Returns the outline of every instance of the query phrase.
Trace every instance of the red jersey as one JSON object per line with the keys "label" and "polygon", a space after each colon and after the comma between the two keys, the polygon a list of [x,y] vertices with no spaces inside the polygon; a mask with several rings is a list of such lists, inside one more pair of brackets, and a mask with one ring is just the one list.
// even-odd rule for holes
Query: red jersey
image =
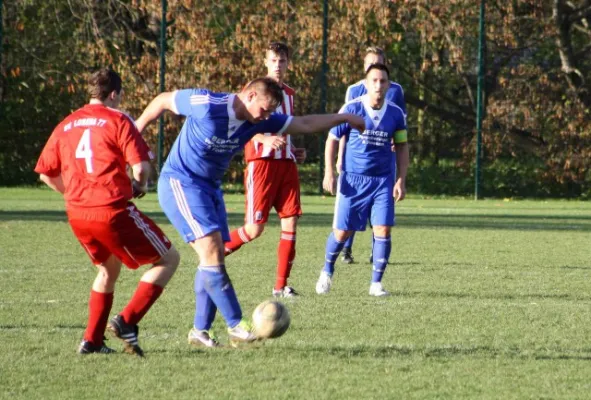
{"label": "red jersey", "polygon": [[50,177],[62,176],[65,189],[64,197],[66,202],[66,208],[117,207],[125,206],[132,197],[131,181],[126,172],[126,164],[133,165],[153,158],[150,150],[134,123],[126,114],[100,104],[89,104],[69,115],[55,128],[40,156],[35,171]]}
{"label": "red jersey", "polygon": [[[245,146],[245,160],[248,162],[258,159],[290,159],[295,161],[295,156],[293,152],[290,135],[286,135],[287,146],[280,150],[275,150],[251,139]],[[282,83],[283,95],[283,102],[274,112],[287,115],[293,115],[293,109],[295,90],[284,83]],[[276,133],[264,133],[265,136],[273,135]]]}

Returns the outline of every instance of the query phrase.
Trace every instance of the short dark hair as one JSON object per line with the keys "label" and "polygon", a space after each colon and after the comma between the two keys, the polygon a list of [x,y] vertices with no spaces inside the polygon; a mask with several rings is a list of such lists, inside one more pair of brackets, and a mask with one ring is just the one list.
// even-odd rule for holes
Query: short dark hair
{"label": "short dark hair", "polygon": [[272,103],[271,105],[275,107],[279,107],[283,101],[283,90],[281,86],[273,79],[268,77],[261,77],[253,80],[246,84],[242,91],[246,91],[250,89],[254,89],[258,93],[269,97]]}
{"label": "short dark hair", "polygon": [[110,93],[114,91],[118,94],[121,92],[122,84],[121,77],[115,72],[109,68],[102,68],[92,74],[88,80],[88,92],[91,97],[103,101],[108,97]]}
{"label": "short dark hair", "polygon": [[375,64],[371,64],[367,69],[365,76],[367,77],[367,76],[371,70],[375,69],[383,71],[385,71],[387,75],[387,76],[389,80],[389,70],[386,65],[379,63],[373,63]]}
{"label": "short dark hair", "polygon": [[285,43],[281,42],[274,41],[269,44],[266,50],[267,51],[271,51],[279,55],[283,55],[288,58],[289,58],[289,48]]}

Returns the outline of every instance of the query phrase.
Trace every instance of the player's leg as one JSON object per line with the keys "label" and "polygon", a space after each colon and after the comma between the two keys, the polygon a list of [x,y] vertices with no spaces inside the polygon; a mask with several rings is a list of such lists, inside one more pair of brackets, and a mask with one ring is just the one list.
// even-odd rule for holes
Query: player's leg
{"label": "player's leg", "polygon": [[352,253],[352,248],[354,240],[355,233],[354,233],[345,241],[344,246],[342,252],[342,261],[346,264],[350,264],[354,263],[354,259]]}
{"label": "player's leg", "polygon": [[276,279],[272,294],[276,297],[291,297],[299,295],[292,287],[287,285],[288,279],[290,275],[296,253],[296,235],[298,216],[290,216],[292,217],[281,218],[281,235],[277,251],[277,262]]}
{"label": "player's leg", "polygon": [[[241,307],[224,263],[223,244],[222,235],[219,231],[215,231],[190,243],[200,258],[200,264],[195,278],[196,298],[196,315],[195,320],[196,324],[200,323],[199,318],[201,314],[207,318],[203,321],[208,325],[200,326],[196,325],[195,328],[199,330],[209,330],[212,320],[211,316],[216,312],[211,310],[216,307],[225,319],[228,328],[231,344],[234,345],[238,342],[251,342],[257,339],[251,331],[251,327],[243,318]],[[203,288],[209,297],[209,304],[199,303],[206,299],[200,296],[199,288]]]}
{"label": "player's leg", "polygon": [[300,197],[300,185],[297,167],[295,163],[291,161],[278,161],[276,170],[277,174],[274,184],[277,185],[277,196],[273,204],[280,218],[281,224],[281,235],[277,250],[277,265],[276,280],[273,292],[273,296],[284,297],[291,297],[299,294],[290,286],[288,286],[288,281],[296,254],[296,240],[297,222],[302,213]]}
{"label": "player's leg", "polygon": [[97,233],[104,229],[105,224],[97,221],[87,221],[83,215],[73,216],[71,210],[67,215],[73,232],[98,270],[91,289],[88,306],[88,317],[87,326],[81,343],[78,350],[79,354],[100,353],[113,353],[114,351],[104,345],[104,335],[113,301],[115,285],[121,266],[121,261],[109,252],[108,248],[102,245],[96,237]]}
{"label": "player's leg", "polygon": [[129,203],[127,207],[116,215],[110,222],[111,232],[100,239],[129,269],[135,269],[142,265],[152,264],[151,268],[144,273],[131,299],[121,312],[111,319],[108,328],[116,337],[124,342],[126,352],[142,356],[143,352],[138,343],[139,323],[161,295],[165,286],[175,273],[180,260],[179,254],[159,227],[133,204]]}
{"label": "player's leg", "polygon": [[265,224],[266,224],[271,206],[276,195],[276,188],[273,184],[275,172],[272,167],[272,161],[264,160],[249,161],[244,173],[245,199],[245,224],[241,227],[230,232],[230,238],[225,244],[225,256],[237,251],[245,244],[259,237],[263,233]]}
{"label": "player's leg", "polygon": [[340,175],[338,184],[333,223],[333,230],[327,238],[325,254],[325,264],[316,285],[316,291],[318,294],[329,293],[332,283],[332,278],[335,268],[335,263],[340,253],[344,246],[346,239],[355,231],[365,229],[365,222],[367,219],[370,206],[370,198],[365,194],[367,185],[364,177],[354,174],[349,174],[344,172]]}
{"label": "player's leg", "polygon": [[371,219],[374,239],[373,244],[373,260],[372,277],[369,294],[375,296],[382,296],[390,294],[384,290],[381,282],[388,263],[391,250],[391,227],[395,224],[394,215],[394,201],[391,194],[393,189],[391,179],[386,179],[386,181],[376,192],[371,214]]}
{"label": "player's leg", "polygon": [[87,326],[84,335],[83,341],[79,348],[79,354],[98,353],[111,353],[115,351],[104,345],[104,336],[113,302],[115,285],[119,275],[121,267],[121,261],[112,254],[105,261],[97,265],[98,271],[97,275],[93,283],[90,295],[88,308],[89,310]]}

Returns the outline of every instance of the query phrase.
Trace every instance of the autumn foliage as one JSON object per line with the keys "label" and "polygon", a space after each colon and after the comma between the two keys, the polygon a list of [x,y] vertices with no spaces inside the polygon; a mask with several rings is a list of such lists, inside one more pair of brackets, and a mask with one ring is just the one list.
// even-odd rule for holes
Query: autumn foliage
{"label": "autumn foliage", "polygon": [[[479,1],[469,0],[407,0],[403,1],[329,0],[328,9],[327,76],[323,79],[323,2],[304,0],[187,1],[168,0],[165,90],[194,86],[223,91],[238,91],[246,81],[263,74],[263,50],[270,40],[285,40],[293,50],[289,84],[297,89],[296,108],[297,114],[339,110],[348,85],[362,78],[362,57],[368,44],[385,48],[394,78],[405,87],[413,162],[408,189],[426,193],[469,194],[472,190],[475,144],[478,25]],[[526,196],[591,197],[591,1],[587,0],[514,0],[510,1],[486,0],[486,55],[483,181],[485,196]],[[4,2],[0,92],[0,186],[36,182],[32,170],[35,160],[52,128],[64,116],[87,101],[83,83],[88,72],[100,66],[111,65],[124,76],[126,96],[123,107],[135,117],[160,90],[159,69],[161,6],[158,1],[19,0]],[[319,135],[298,140],[307,147],[310,161],[318,160],[324,137]],[[181,122],[178,118],[166,117],[165,150],[171,145]],[[153,125],[146,134],[155,147],[157,127]]]}

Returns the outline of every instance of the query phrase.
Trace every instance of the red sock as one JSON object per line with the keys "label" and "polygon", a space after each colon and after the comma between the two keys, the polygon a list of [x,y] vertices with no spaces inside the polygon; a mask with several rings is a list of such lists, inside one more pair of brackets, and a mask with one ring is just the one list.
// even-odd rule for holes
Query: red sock
{"label": "red sock", "polygon": [[84,336],[84,340],[88,341],[94,345],[98,346],[103,344],[104,335],[110,311],[112,307],[114,295],[113,293],[102,293],[91,290],[89,302],[89,314],[87,327]]}
{"label": "red sock", "polygon": [[140,281],[138,286],[131,300],[120,314],[126,323],[133,325],[136,325],[144,316],[161,294],[163,290],[162,287],[151,283]]}
{"label": "red sock", "polygon": [[295,255],[296,236],[296,232],[290,232],[282,231],[278,249],[278,259],[276,279],[275,289],[278,290],[284,288],[287,284],[287,280],[289,277]]}
{"label": "red sock", "polygon": [[230,233],[230,241],[225,243],[225,254],[226,256],[236,251],[241,248],[243,244],[247,243],[252,240],[247,233],[244,227],[239,227],[241,228],[235,230]]}

